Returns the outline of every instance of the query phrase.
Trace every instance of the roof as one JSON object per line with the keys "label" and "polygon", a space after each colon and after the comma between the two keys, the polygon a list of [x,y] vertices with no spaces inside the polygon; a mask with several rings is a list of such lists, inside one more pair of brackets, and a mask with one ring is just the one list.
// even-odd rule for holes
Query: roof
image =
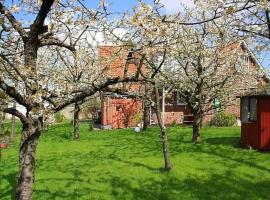
{"label": "roof", "polygon": [[257,90],[252,90],[238,97],[241,97],[239,98],[246,97],[270,97],[270,85],[267,85],[261,88],[255,89]]}
{"label": "roof", "polygon": [[255,54],[253,52],[249,47],[246,42],[242,40],[240,43],[240,46],[241,44],[243,48],[244,47],[251,58],[252,58],[256,65],[257,65],[264,75],[265,78],[268,82],[270,79],[270,78],[267,74],[264,68],[261,63],[257,58]]}

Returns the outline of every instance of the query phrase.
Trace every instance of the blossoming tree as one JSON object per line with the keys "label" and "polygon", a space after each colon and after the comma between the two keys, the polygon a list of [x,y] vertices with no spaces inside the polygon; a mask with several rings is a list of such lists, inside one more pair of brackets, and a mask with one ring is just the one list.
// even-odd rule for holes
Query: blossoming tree
{"label": "blossoming tree", "polygon": [[[68,69],[77,70],[70,66],[78,66],[85,71],[89,70],[93,72],[97,71],[96,65],[87,62],[92,59],[83,60],[86,54],[90,57],[94,58],[96,54],[89,49],[78,48],[79,40],[81,40],[80,35],[73,33],[74,38],[66,36],[63,32],[68,32],[72,35],[73,28],[77,26],[82,27],[86,27],[90,24],[98,24],[102,12],[93,12],[83,15],[84,9],[77,1],[56,1],[52,0],[34,1],[31,0],[27,1],[20,1],[18,5],[11,5],[8,3],[0,2],[1,23],[0,32],[0,50],[1,48],[0,56],[1,62],[0,69],[1,73],[0,82],[0,89],[8,96],[24,107],[26,111],[25,113],[15,108],[9,107],[2,110],[19,118],[23,124],[19,154],[19,168],[18,183],[16,193],[16,199],[31,199],[35,177],[35,172],[36,150],[43,123],[46,116],[59,111],[69,105],[82,100],[111,85],[121,82],[136,81],[137,77],[116,78],[106,77],[101,73],[93,73],[93,76],[88,77],[89,73],[76,72],[62,73],[64,69]],[[29,21],[16,19],[17,13],[28,15],[34,19]],[[72,83],[67,81],[71,75],[76,74],[75,80],[79,80]],[[57,61],[57,57],[64,56],[63,59]],[[16,60],[19,54],[20,59]],[[87,80],[87,84],[82,83]],[[69,55],[62,54],[64,52]]]}

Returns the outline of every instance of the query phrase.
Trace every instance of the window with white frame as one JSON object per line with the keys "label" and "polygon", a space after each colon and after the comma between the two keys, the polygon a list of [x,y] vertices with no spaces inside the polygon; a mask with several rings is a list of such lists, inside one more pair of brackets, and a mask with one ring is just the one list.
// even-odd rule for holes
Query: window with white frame
{"label": "window with white frame", "polygon": [[180,93],[181,92],[177,91],[177,95],[176,104],[179,106],[185,106],[186,104],[181,97]]}
{"label": "window with white frame", "polygon": [[239,57],[239,61],[236,67],[237,72],[242,73],[247,73],[249,70],[249,57],[248,55],[243,53],[243,55],[242,53]]}
{"label": "window with white frame", "polygon": [[215,111],[219,111],[221,108],[221,103],[219,99],[217,98],[215,98],[212,103],[212,107]]}
{"label": "window with white frame", "polygon": [[256,98],[248,97],[243,97],[241,101],[241,119],[242,123],[246,123],[250,122],[258,120],[257,119],[257,100]]}

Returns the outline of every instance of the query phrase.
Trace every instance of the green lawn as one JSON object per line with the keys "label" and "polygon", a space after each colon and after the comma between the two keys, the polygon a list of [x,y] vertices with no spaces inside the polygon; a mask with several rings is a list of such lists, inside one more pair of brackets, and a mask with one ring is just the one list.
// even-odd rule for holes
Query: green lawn
{"label": "green lawn", "polygon": [[[176,199],[205,199],[209,200],[224,199],[230,200],[235,199],[243,200],[270,199],[270,154],[239,148],[238,144],[240,132],[239,127],[227,128],[203,128],[203,143],[195,145],[190,142],[191,136],[191,127],[169,127],[169,132],[171,156],[174,168],[170,173],[162,172],[163,162],[159,133],[157,128],[152,128],[142,134],[136,134],[131,130],[95,131],[90,133],[86,124],[81,127],[81,141],[72,141],[69,133],[71,129],[69,123],[51,128],[49,132],[42,135],[38,148],[36,177],[33,198],[35,200],[63,199],[67,200],[82,199],[118,199],[151,199],[155,200]],[[3,151],[3,157],[0,163],[0,200],[14,198],[14,188],[16,183],[18,156],[17,157],[19,134],[16,141],[12,148]]]}

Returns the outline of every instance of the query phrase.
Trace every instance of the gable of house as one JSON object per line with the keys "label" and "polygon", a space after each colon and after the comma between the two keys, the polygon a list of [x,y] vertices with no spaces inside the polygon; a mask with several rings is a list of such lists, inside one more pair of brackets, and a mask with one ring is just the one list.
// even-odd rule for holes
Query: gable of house
{"label": "gable of house", "polygon": [[[114,128],[118,128],[126,126],[135,126],[134,118],[139,115],[142,111],[143,104],[140,100],[136,99],[134,104],[134,99],[131,99],[119,96],[115,97],[106,94],[103,99],[103,110],[102,121],[104,125],[109,124]],[[131,51],[120,47],[110,46],[99,46],[99,57],[101,69],[104,70],[106,76],[115,77],[133,76],[137,71],[137,64]],[[169,98],[165,98],[163,107],[163,116],[165,124],[182,123],[185,116],[191,116],[185,104],[181,102],[176,92],[171,94]],[[244,60],[242,62],[246,62],[246,66],[249,73],[253,73],[259,70],[263,72],[262,66],[248,47],[244,41],[236,45],[235,44],[230,48],[241,48],[243,52],[243,56],[239,58]],[[135,92],[144,93],[144,85],[139,83],[130,83],[128,84],[118,84],[114,86],[130,92]],[[227,108],[227,112],[233,113],[237,116],[240,116],[239,100],[233,98]],[[210,112],[208,116],[205,117],[205,122],[209,122],[213,116],[213,112]],[[264,76],[259,84],[264,84],[268,80],[266,76]],[[124,113],[130,113],[128,121]],[[156,118],[153,114],[152,118],[153,122],[156,122]],[[250,88],[239,88],[239,91],[248,89]],[[117,122],[113,122],[114,118]]]}

